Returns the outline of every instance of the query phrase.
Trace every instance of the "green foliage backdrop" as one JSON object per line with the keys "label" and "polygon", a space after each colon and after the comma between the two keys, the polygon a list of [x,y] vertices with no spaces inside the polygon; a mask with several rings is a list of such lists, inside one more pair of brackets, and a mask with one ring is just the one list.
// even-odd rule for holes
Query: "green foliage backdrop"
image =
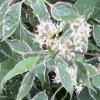
{"label": "green foliage backdrop", "polygon": [[[60,0],[0,0],[0,100],[100,100],[100,0]],[[70,52],[73,56],[66,53],[66,57],[61,55],[65,51],[62,51],[64,46],[58,51],[52,50],[53,46],[47,46],[47,44],[41,45],[43,41],[39,41],[40,37],[36,36],[43,32],[41,31],[39,32],[39,28],[42,30],[44,26],[43,22],[48,24],[46,32],[49,28],[52,29],[54,24],[55,28],[59,27],[55,34],[52,38],[54,44],[55,38],[59,40],[58,45],[61,38],[61,42],[68,40],[74,42],[74,45],[69,46],[67,49],[72,48]],[[77,27],[77,18],[84,18],[82,25],[87,25],[88,22],[92,31],[89,31],[90,36],[82,39],[82,47],[80,48],[81,52],[76,50],[76,42],[78,42],[74,40],[73,32],[70,28],[74,20]],[[64,21],[64,27],[62,31],[60,31],[60,23]],[[48,34],[44,43],[47,41],[49,35],[49,31]],[[75,53],[75,59],[69,59],[73,57]],[[73,83],[73,77],[75,77],[75,83]],[[80,85],[83,89],[78,88]],[[42,23],[42,27],[38,26]],[[88,28],[86,31],[85,27],[86,33],[88,32]],[[51,21],[53,23],[48,23]],[[57,76],[59,78],[56,80]],[[80,25],[79,29],[82,26]],[[50,30],[52,31],[56,29]],[[61,53],[59,56],[59,52]],[[75,72],[76,70],[77,68],[77,72]]]}

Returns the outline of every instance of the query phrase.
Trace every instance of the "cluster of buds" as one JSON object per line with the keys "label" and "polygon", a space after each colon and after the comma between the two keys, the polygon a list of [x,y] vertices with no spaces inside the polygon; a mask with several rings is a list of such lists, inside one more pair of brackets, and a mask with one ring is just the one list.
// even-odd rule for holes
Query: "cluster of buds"
{"label": "cluster of buds", "polygon": [[87,23],[83,17],[82,17],[75,19],[70,25],[70,27],[72,31],[72,35],[71,35],[73,38],[73,42],[75,47],[75,51],[83,52],[82,51],[83,48],[82,48],[84,44],[85,41],[88,41],[88,39],[90,36],[89,32],[90,33],[91,32],[91,28],[90,30],[91,25]]}

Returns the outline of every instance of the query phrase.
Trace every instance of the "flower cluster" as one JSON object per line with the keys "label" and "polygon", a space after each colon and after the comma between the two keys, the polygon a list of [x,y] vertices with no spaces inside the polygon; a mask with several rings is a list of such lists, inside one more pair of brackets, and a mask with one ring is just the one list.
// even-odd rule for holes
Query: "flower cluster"
{"label": "flower cluster", "polygon": [[39,25],[37,26],[37,30],[35,35],[36,39],[36,40],[40,45],[41,48],[44,44],[48,47],[46,48],[51,47],[55,44],[56,44],[57,40],[57,38],[60,32],[62,31],[63,27],[63,23],[57,24],[52,23],[51,21],[47,22],[41,21]]}
{"label": "flower cluster", "polygon": [[75,19],[70,25],[70,27],[72,31],[73,42],[75,47],[75,51],[79,51],[82,52],[82,46],[84,45],[84,41],[87,41],[89,36],[91,35],[89,34],[91,31],[90,26],[91,28],[91,25],[87,23],[83,17],[82,17]]}
{"label": "flower cluster", "polygon": [[71,78],[72,84],[74,88],[76,93],[78,94],[82,91],[83,87],[83,84],[82,83],[78,84],[76,80],[77,80],[77,67],[70,66],[68,70],[68,71],[71,76]]}
{"label": "flower cluster", "polygon": [[72,23],[71,21],[70,28],[72,31],[69,33],[71,34],[70,37],[65,40],[62,38],[64,37],[60,38],[61,36],[58,34],[63,31],[64,25],[64,23],[62,22],[58,24],[57,22],[56,24],[51,21],[46,22],[42,21],[41,20],[39,25],[37,25],[36,35],[35,33],[36,40],[40,45],[40,46],[42,49],[44,45],[46,49],[50,48],[53,51],[59,55],[64,56],[66,56],[68,60],[70,60],[74,58],[75,58],[75,51],[83,52],[82,51],[84,43],[84,41],[87,41],[89,36],[90,36],[89,34],[91,30],[90,27],[90,25],[85,21],[83,17],[79,17],[81,18],[75,19]]}
{"label": "flower cluster", "polygon": [[49,48],[57,53],[58,51],[58,55],[67,56],[68,60],[69,60],[75,56],[75,53],[74,53],[72,48],[73,44],[71,40],[69,39],[65,40],[65,41],[61,39],[60,38],[59,33],[63,31],[64,25],[64,23],[63,22],[59,24],[55,24],[52,22],[51,21],[47,22],[41,21],[39,25],[37,26],[37,30],[35,36],[36,37],[36,41],[39,43],[41,48],[42,48],[44,44],[46,47],[47,48]]}

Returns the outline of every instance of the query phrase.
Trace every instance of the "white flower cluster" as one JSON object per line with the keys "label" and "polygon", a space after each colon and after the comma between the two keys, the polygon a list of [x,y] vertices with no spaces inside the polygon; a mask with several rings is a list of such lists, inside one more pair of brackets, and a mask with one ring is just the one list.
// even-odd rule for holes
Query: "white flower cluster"
{"label": "white flower cluster", "polygon": [[75,51],[79,51],[82,52],[82,46],[84,45],[84,41],[87,41],[88,39],[89,36],[90,38],[90,34],[89,34],[91,31],[90,26],[91,28],[91,25],[87,23],[83,17],[82,17],[75,19],[70,25],[70,27],[72,31],[73,42],[75,47]]}
{"label": "white flower cluster", "polygon": [[56,45],[57,39],[57,35],[58,37],[59,32],[61,32],[63,28],[63,23],[57,24],[52,23],[51,21],[47,22],[41,21],[39,25],[37,26],[37,30],[35,35],[36,39],[36,40],[40,45],[41,48],[44,43],[47,47],[52,47],[55,43]]}
{"label": "white flower cluster", "polygon": [[75,54],[71,48],[73,44],[71,40],[69,39],[68,39],[65,41],[61,40],[59,36],[59,33],[63,31],[64,25],[64,23],[63,22],[59,24],[55,24],[52,22],[51,21],[47,22],[41,21],[39,25],[37,26],[37,30],[35,35],[36,39],[36,40],[40,45],[41,49],[43,45],[46,45],[46,48],[50,47],[50,49],[56,52],[58,52],[59,55],[67,56],[68,60],[69,60],[75,56]]}
{"label": "white flower cluster", "polygon": [[77,67],[74,67],[70,66],[68,70],[69,74],[71,75],[71,79],[73,87],[75,88],[75,92],[78,94],[81,92],[83,88],[83,84],[79,84],[78,86],[77,79]]}
{"label": "white flower cluster", "polygon": [[69,34],[71,34],[71,37],[66,39],[67,40],[63,40],[63,38],[60,38],[59,33],[63,31],[64,25],[64,23],[62,22],[58,24],[58,23],[56,24],[51,21],[46,22],[42,21],[41,21],[39,25],[37,25],[36,35],[35,33],[36,40],[40,45],[40,46],[42,49],[44,44],[48,50],[48,48],[49,48],[54,51],[60,55],[65,56],[69,59],[67,60],[70,60],[74,58],[75,58],[75,51],[79,51],[82,52],[83,47],[85,39],[86,40],[88,40],[88,38],[90,35],[89,36],[90,30],[91,32],[90,26],[84,19],[82,16],[81,18],[75,19],[70,25],[70,29],[73,31]]}

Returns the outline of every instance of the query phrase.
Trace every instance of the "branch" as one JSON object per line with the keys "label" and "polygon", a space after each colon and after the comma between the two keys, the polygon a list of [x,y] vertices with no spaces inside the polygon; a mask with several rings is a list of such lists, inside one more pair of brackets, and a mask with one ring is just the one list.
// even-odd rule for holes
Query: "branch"
{"label": "branch", "polygon": [[77,53],[87,55],[98,57],[100,57],[100,54],[96,54],[90,53],[86,53],[82,52],[84,53],[79,52],[75,52]]}

